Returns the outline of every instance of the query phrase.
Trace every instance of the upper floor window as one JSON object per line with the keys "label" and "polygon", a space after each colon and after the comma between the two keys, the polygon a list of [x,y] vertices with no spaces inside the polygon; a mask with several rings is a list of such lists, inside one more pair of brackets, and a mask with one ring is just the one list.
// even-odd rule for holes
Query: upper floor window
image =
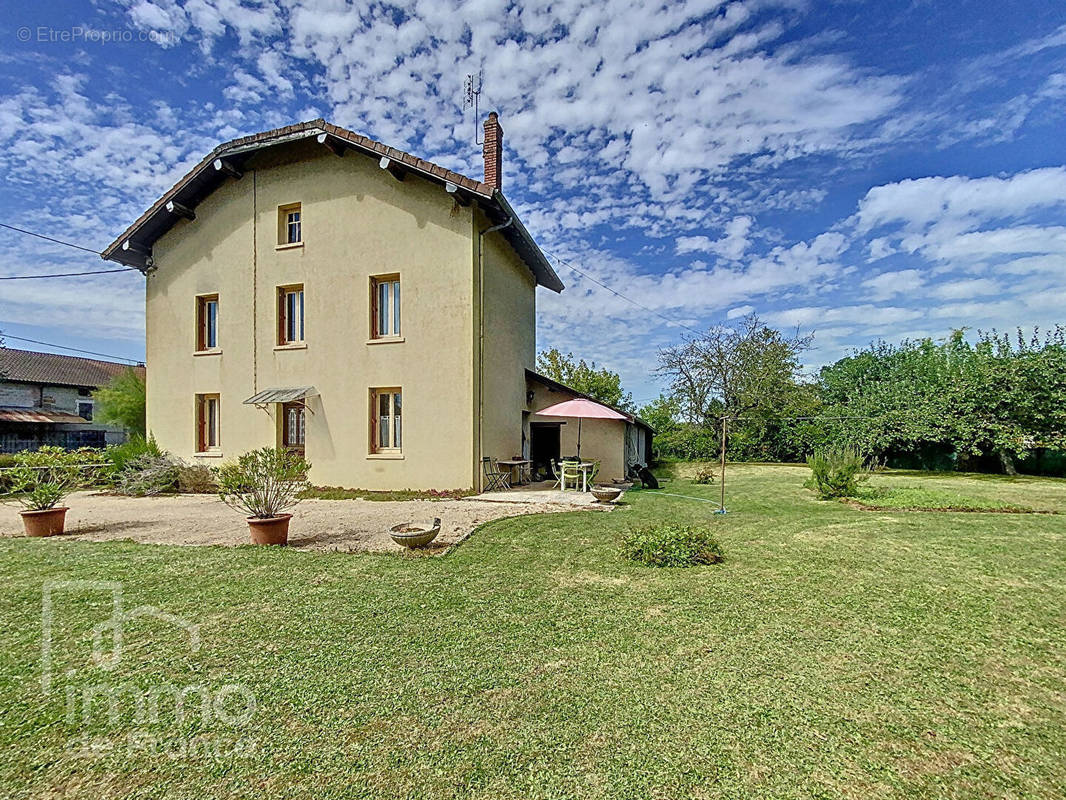
{"label": "upper floor window", "polygon": [[301,204],[297,203],[278,207],[278,245],[284,245],[302,244],[302,213]]}
{"label": "upper floor window", "polygon": [[218,294],[201,296],[197,298],[197,335],[196,350],[201,351],[212,350],[218,348]]}
{"label": "upper floor window", "polygon": [[93,413],[94,405],[92,401],[79,400],[77,404],[78,415],[87,421],[93,421]]}
{"label": "upper floor window", "polygon": [[372,308],[372,338],[397,337],[401,334],[400,319],[401,300],[400,283],[400,276],[396,274],[371,278]]}
{"label": "upper floor window", "polygon": [[304,343],[304,290],[303,285],[297,285],[278,288],[278,345]]}

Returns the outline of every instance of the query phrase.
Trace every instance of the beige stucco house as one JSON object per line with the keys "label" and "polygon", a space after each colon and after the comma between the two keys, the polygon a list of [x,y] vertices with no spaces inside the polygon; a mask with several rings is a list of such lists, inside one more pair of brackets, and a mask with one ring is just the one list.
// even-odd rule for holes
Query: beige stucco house
{"label": "beige stucco house", "polygon": [[[485,123],[485,181],[476,181],[319,119],[235,140],[218,146],[107,248],[103,256],[146,273],[147,426],[162,446],[181,458],[211,463],[265,445],[283,446],[305,451],[314,484],[377,489],[456,489],[482,486],[484,457],[506,458],[530,452],[540,385],[529,377],[535,358],[536,287],[558,292],[564,286],[501,192],[503,134],[495,113]],[[611,470],[624,476],[624,430],[610,446],[619,454]]]}

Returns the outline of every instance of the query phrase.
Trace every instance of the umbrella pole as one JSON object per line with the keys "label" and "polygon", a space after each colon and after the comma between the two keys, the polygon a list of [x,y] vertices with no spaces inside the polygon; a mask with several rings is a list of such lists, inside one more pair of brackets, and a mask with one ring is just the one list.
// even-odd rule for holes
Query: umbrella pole
{"label": "umbrella pole", "polygon": [[581,436],[582,422],[582,418],[579,417],[579,429],[577,443],[577,454],[579,461],[581,454]]}

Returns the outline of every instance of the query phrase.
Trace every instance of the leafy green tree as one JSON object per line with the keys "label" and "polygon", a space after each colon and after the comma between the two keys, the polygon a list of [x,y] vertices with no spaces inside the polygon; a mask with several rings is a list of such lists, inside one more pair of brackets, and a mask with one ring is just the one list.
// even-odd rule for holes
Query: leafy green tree
{"label": "leafy green tree", "polygon": [[123,371],[107,385],[98,389],[94,394],[97,418],[104,422],[123,426],[132,434],[144,437],[146,433],[146,406],[144,377],[131,368]]}
{"label": "leafy green tree", "polygon": [[601,402],[632,412],[634,408],[631,393],[623,391],[619,374],[604,368],[597,368],[596,363],[576,358],[573,353],[562,354],[558,349],[554,348],[537,354],[537,370],[545,376],[568,386]]}
{"label": "leafy green tree", "polygon": [[679,404],[681,420],[702,430],[700,438],[718,440],[722,416],[729,419],[728,445],[730,458],[781,460],[798,457],[803,453],[793,445],[784,446],[783,431],[793,429],[781,418],[786,415],[800,416],[799,411],[811,412],[808,406],[816,404],[816,393],[799,382],[800,358],[812,342],[812,336],[786,335],[766,325],[756,315],[750,315],[728,326],[713,327],[702,337],[688,339],[677,345],[659,351],[657,374],[670,380],[670,397]]}
{"label": "leafy green tree", "polygon": [[822,369],[819,382],[827,415],[841,417],[829,425],[829,436],[868,454],[950,454],[964,464],[970,459],[994,455],[1005,472],[1015,472],[1015,459],[1025,457],[1038,448],[1062,448],[1066,443],[1066,330],[1058,327],[1042,335],[1037,331],[1027,337],[1019,329],[1014,336],[993,332],[980,332],[972,345],[960,329],[944,340],[903,341],[899,346],[880,342]]}

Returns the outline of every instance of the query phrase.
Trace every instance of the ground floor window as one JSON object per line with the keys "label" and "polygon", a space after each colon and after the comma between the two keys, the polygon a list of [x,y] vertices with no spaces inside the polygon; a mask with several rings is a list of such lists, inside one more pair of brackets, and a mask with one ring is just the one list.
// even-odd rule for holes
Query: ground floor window
{"label": "ground floor window", "polygon": [[302,403],[284,403],[282,407],[282,443],[285,448],[303,455],[305,451],[306,421],[306,409]]}
{"label": "ground floor window", "polygon": [[398,388],[371,389],[371,451],[377,453],[402,452],[402,391]]}
{"label": "ground floor window", "polygon": [[205,452],[218,449],[220,445],[220,398],[218,394],[201,394],[196,396],[197,420],[197,452]]}

